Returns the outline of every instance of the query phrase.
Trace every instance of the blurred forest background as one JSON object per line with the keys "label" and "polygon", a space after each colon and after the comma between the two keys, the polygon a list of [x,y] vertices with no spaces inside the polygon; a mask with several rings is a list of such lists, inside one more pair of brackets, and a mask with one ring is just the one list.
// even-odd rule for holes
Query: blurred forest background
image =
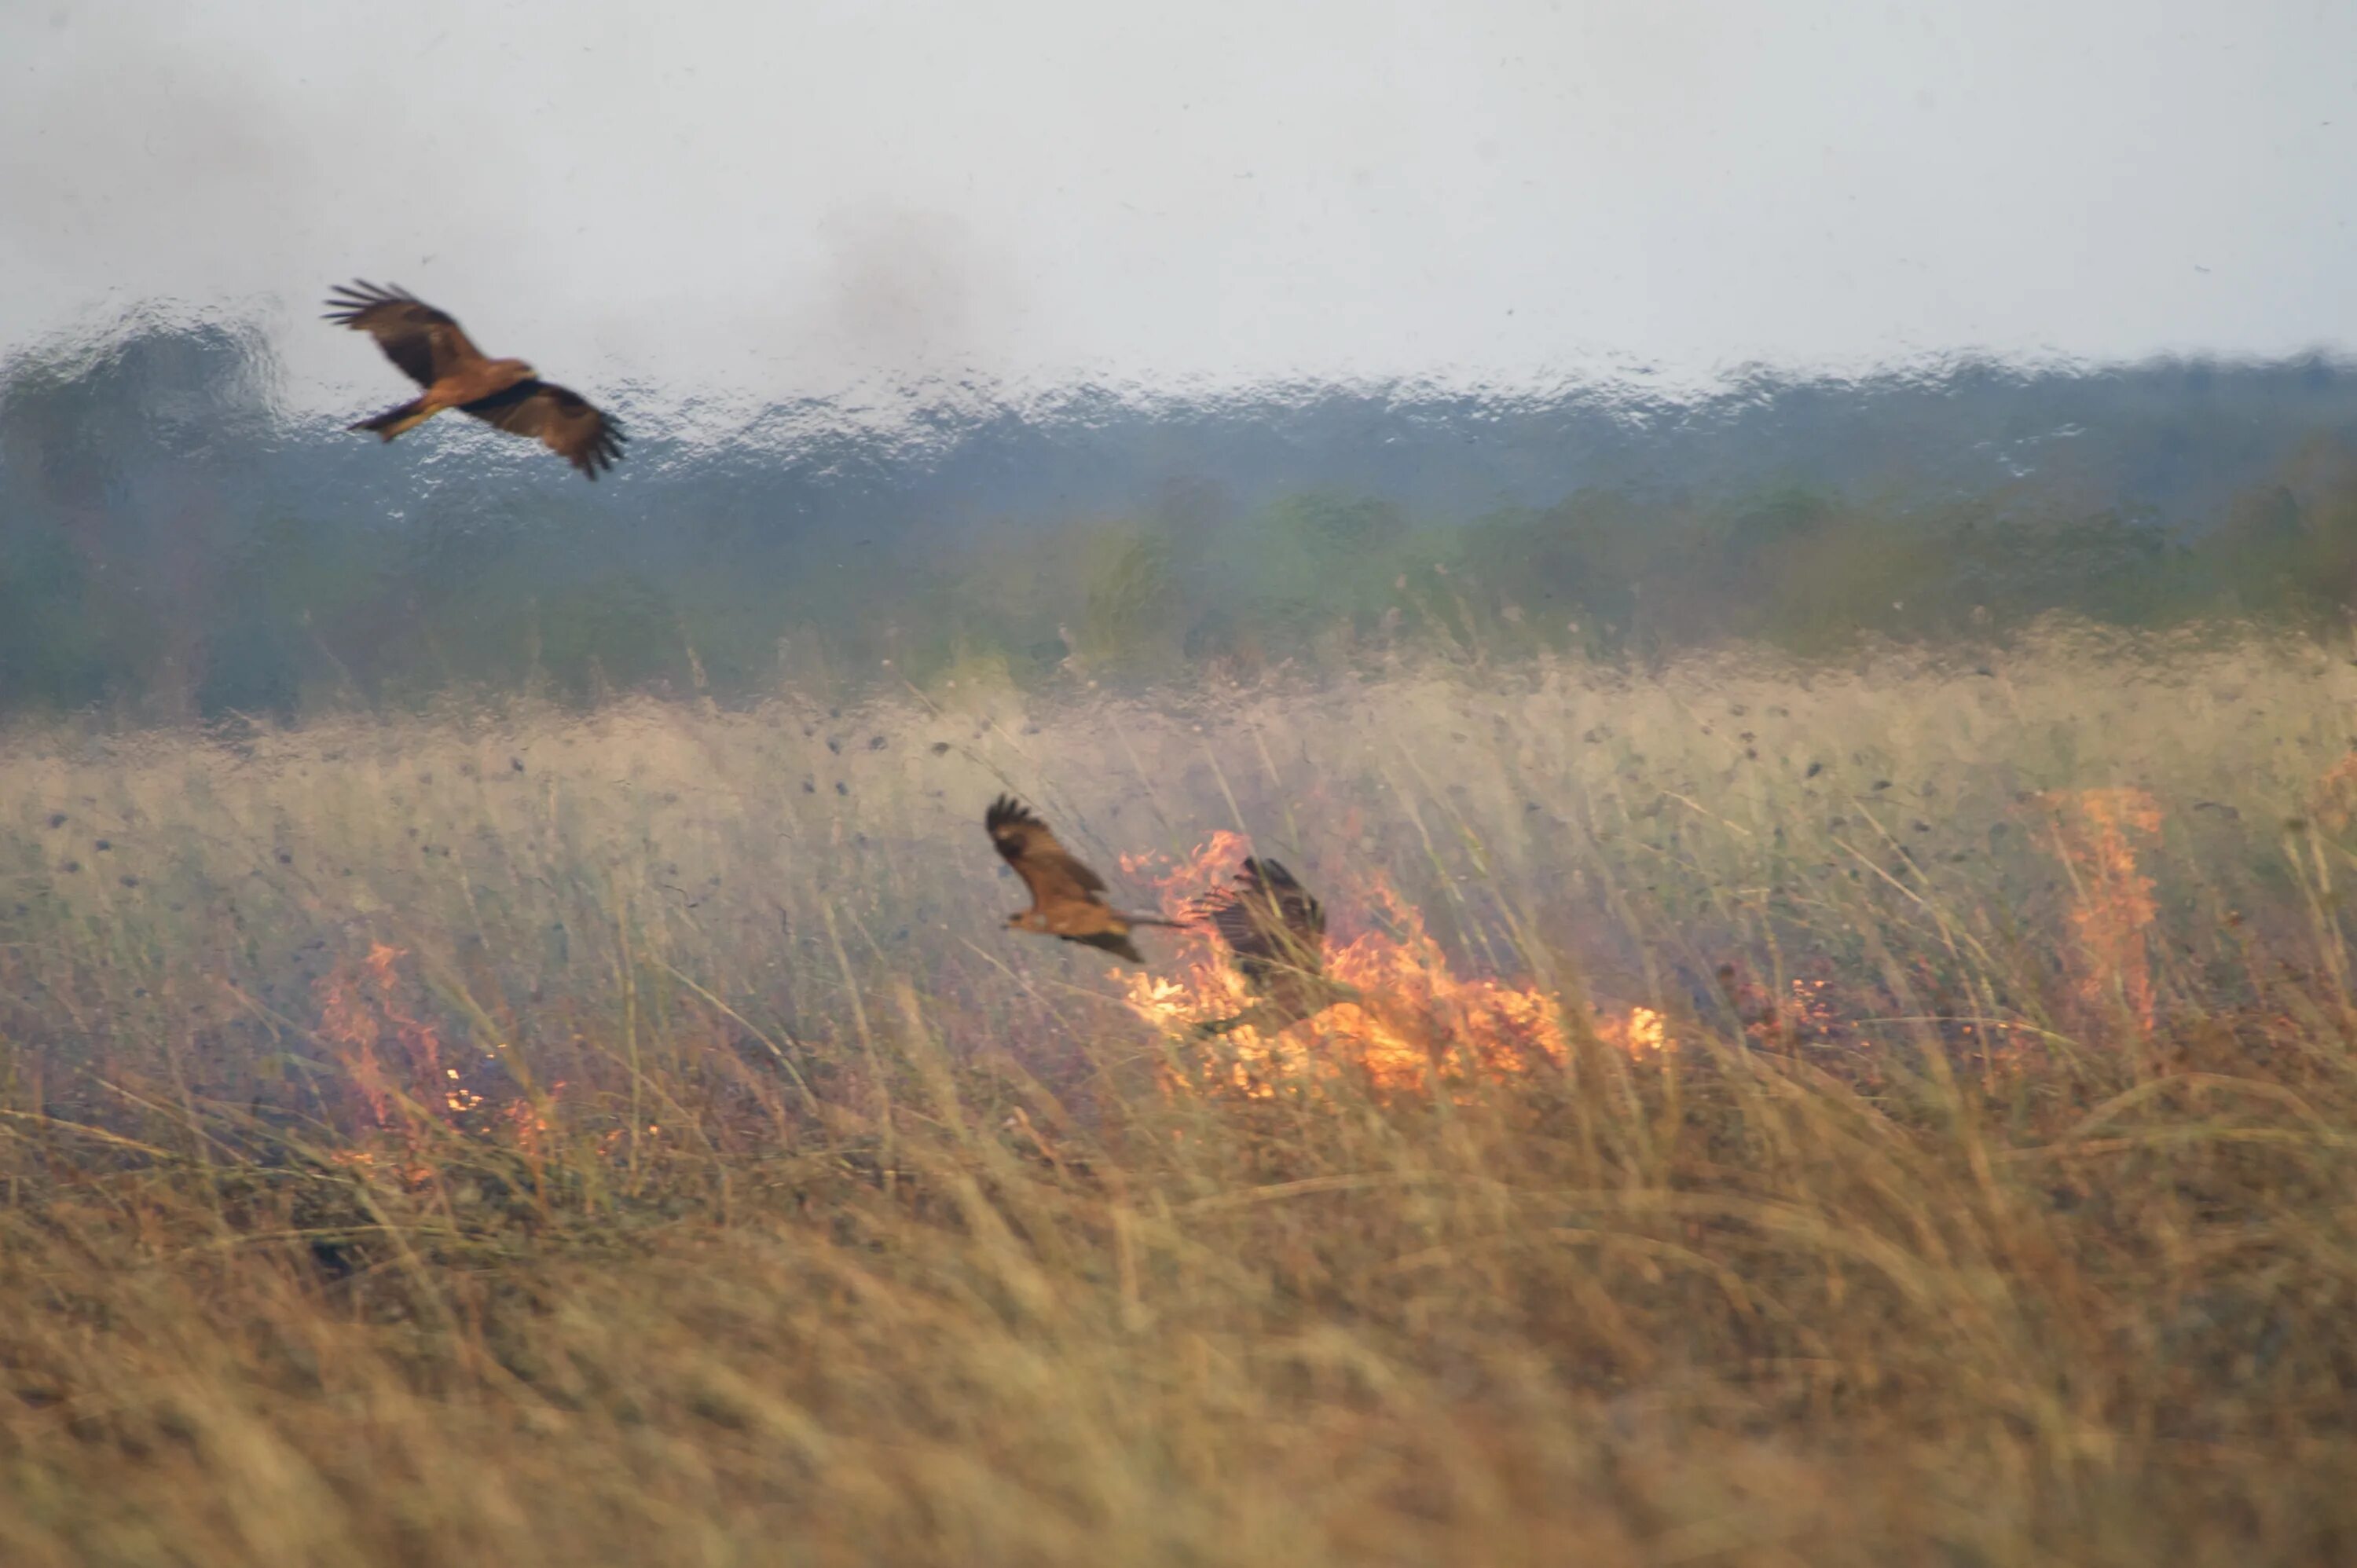
{"label": "blurred forest background", "polygon": [[105,338],[60,340],[0,361],[0,711],[96,711],[126,723],[419,705],[468,691],[525,691],[567,702],[632,689],[743,699],[777,686],[979,681],[1027,687],[1081,675],[1115,687],[1374,659],[1422,641],[1501,657],[1548,648],[1642,661],[1745,639],[1830,657],[1867,638],[1990,647],[2053,612],[2141,628],[2212,619],[2319,629],[2345,621],[2357,593],[2357,372],[2332,360],[2022,370],[1968,360],[1855,380],[1749,379],[1691,403],[1610,387],[1497,397],[1405,386],[1272,387],[1243,396],[1150,399],[1089,386],[1017,403],[964,387],[894,414],[799,402],[726,424],[640,390],[591,387],[635,435],[623,468],[592,489],[534,449],[452,416],[386,449],[326,418],[288,416],[260,328],[148,311]]}

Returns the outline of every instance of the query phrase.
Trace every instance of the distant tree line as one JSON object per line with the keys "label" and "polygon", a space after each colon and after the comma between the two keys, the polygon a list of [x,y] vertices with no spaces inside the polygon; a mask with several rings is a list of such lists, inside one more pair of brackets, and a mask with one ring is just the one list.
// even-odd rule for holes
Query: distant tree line
{"label": "distant tree line", "polygon": [[[782,465],[634,446],[639,490],[512,481],[464,447],[383,452],[273,413],[268,356],[250,334],[169,324],[0,371],[0,714],[86,710],[154,720],[425,703],[464,691],[531,689],[573,702],[649,686],[732,700],[791,682],[1157,682],[1448,647],[1504,658],[1551,647],[1627,660],[1751,640],[1807,656],[1836,656],[1860,639],[1992,642],[2054,611],[2137,628],[2234,618],[2305,629],[2344,624],[2357,597],[2357,394],[2328,366],[2250,372],[2228,388],[2188,371],[2124,385],[2002,383],[1923,400],[1898,386],[1842,414],[1803,386],[1766,426],[1734,413],[1655,450],[1583,413],[1527,417],[1501,446],[1479,409],[1311,411],[1276,450],[1260,434],[1299,411],[1187,424],[1097,417],[1074,436],[1005,418],[904,483],[886,457]],[[2003,462],[1961,463],[1970,434],[2011,429]],[[2117,415],[2104,429],[2056,423],[2074,397]],[[1401,465],[1403,438],[1430,459]]]}

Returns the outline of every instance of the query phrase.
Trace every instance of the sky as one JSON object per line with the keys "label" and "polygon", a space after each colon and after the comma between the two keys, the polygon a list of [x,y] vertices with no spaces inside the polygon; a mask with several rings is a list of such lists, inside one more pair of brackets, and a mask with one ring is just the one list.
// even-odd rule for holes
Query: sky
{"label": "sky", "polygon": [[1988,0],[1878,5],[1843,0],[1187,0],[1153,6],[1061,0],[343,4],[343,0],[0,0],[0,360],[153,309],[257,318],[284,352],[290,401],[322,407],[397,392],[392,369],[316,317],[327,285],[355,275],[399,283],[457,315],[482,346],[587,390],[630,386],[681,400],[856,398],[918,384],[1041,387],[1082,377],[1145,390],[1199,391],[1290,377],[1543,386],[1608,375],[1707,380],[1745,365],[1848,372],[1956,353],[2119,361],[2167,352],[2268,356],[2357,346],[2350,215],[2357,210],[2357,5],[2176,0]]}

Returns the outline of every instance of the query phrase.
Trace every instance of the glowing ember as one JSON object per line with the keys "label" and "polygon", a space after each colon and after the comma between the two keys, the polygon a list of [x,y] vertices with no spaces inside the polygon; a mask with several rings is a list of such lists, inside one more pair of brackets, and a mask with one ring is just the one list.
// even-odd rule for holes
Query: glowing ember
{"label": "glowing ember", "polygon": [[1747,1041],[1765,1048],[1851,1045],[1858,1044],[1856,1031],[1838,1005],[1840,999],[1830,980],[1820,976],[1790,976],[1781,993],[1770,983],[1755,977],[1744,964],[1729,961],[1718,966],[1717,978],[1722,993],[1734,1008]]}
{"label": "glowing ember", "polygon": [[[546,1118],[532,1101],[520,1098],[507,1104],[501,1112],[517,1147],[528,1159],[536,1163],[542,1154],[551,1128]],[[566,1086],[562,1079],[549,1087],[545,1099],[552,1105]]]}
{"label": "glowing ember", "polygon": [[366,1148],[349,1148],[330,1152],[325,1156],[328,1165],[340,1167],[364,1182],[388,1181],[409,1192],[422,1191],[432,1186],[437,1173],[433,1165],[396,1149],[387,1149],[382,1154]]}

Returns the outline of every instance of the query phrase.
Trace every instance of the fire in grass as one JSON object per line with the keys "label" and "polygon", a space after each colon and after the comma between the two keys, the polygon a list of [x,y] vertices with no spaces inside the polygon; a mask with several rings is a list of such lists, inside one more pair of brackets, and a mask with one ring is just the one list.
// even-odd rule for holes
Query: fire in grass
{"label": "fire in grass", "polygon": [[336,1052],[351,1090],[356,1133],[366,1146],[344,1151],[338,1162],[357,1167],[395,1166],[412,1187],[430,1178],[436,1143],[454,1135],[504,1144],[531,1162],[544,1155],[552,1133],[548,1113],[565,1085],[559,1081],[536,1097],[522,1090],[495,1056],[465,1046],[453,1048],[415,996],[416,984],[404,973],[407,950],[372,941],[365,957],[345,955],[315,987],[320,1013],[318,1034]]}
{"label": "fire in grass", "polygon": [[2053,851],[2068,875],[2070,898],[2067,915],[2072,939],[2067,953],[2079,1002],[2090,1009],[2121,1008],[2145,1032],[2155,1026],[2156,1004],[2148,933],[2158,913],[2153,880],[2139,865],[2138,849],[2159,834],[2163,814],[2155,798],[2141,789],[2117,788],[2050,792],[2040,798],[2049,815]]}
{"label": "fire in grass", "polygon": [[[1214,1081],[1257,1096],[1351,1075],[1383,1091],[1417,1091],[1523,1073],[1572,1058],[1566,1020],[1557,1001],[1538,986],[1458,974],[1415,908],[1377,875],[1347,889],[1324,950],[1326,976],[1360,994],[1278,1029],[1242,1026],[1206,1044],[1199,1056]],[[1199,924],[1187,928],[1176,974],[1115,972],[1133,1013],[1159,1028],[1178,1033],[1244,1013],[1256,1000],[1214,935]],[[1177,864],[1157,855],[1123,858],[1124,870],[1160,889],[1166,912],[1179,916],[1233,878],[1249,851],[1243,836],[1223,830]],[[1642,1008],[1599,1014],[1591,1023],[1598,1037],[1638,1056],[1672,1047],[1660,1014]]]}

